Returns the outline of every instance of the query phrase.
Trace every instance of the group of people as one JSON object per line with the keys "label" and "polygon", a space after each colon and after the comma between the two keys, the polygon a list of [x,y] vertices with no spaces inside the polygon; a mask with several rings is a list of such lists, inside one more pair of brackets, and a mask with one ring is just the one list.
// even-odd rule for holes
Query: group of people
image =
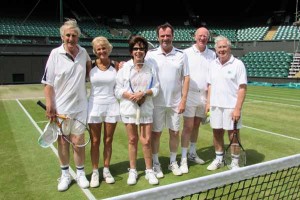
{"label": "group of people", "polygon": [[[87,122],[90,128],[92,173],[90,182],[86,177],[84,168],[85,158],[85,148],[73,146],[73,150],[77,176],[76,181],[81,188],[94,187],[99,187],[99,166],[101,134],[103,128],[103,177],[106,183],[113,184],[115,180],[109,169],[112,152],[112,143],[117,123],[122,121],[125,125],[128,141],[128,149],[129,163],[127,185],[136,185],[138,174],[136,168],[138,142],[141,142],[145,165],[145,178],[153,185],[158,184],[160,178],[165,177],[159,159],[160,140],[164,127],[168,128],[169,138],[170,161],[168,168],[174,175],[179,176],[189,172],[188,161],[200,164],[206,163],[196,154],[199,128],[204,121],[208,112],[210,112],[210,124],[213,131],[213,142],[215,149],[216,157],[206,169],[215,170],[223,166],[224,133],[227,129],[229,138],[233,135],[233,121],[238,121],[237,127],[241,128],[241,110],[246,95],[247,79],[245,65],[231,54],[231,42],[225,37],[221,36],[215,37],[215,52],[207,48],[207,44],[210,37],[208,29],[202,27],[197,29],[194,36],[195,44],[183,51],[173,46],[174,28],[168,23],[159,25],[156,30],[159,47],[149,50],[147,41],[144,37],[137,35],[131,37],[129,44],[130,60],[122,63],[111,60],[110,55],[113,48],[107,38],[101,36],[93,39],[92,46],[96,59],[92,61],[87,51],[78,44],[81,32],[76,20],[69,19],[61,26],[60,33],[63,44],[51,51],[45,69],[42,82],[45,86],[44,90],[46,102],[46,116],[51,120],[56,120],[56,114],[63,114]],[[70,152],[70,144],[60,136],[57,141],[61,175],[58,185],[58,191],[64,191],[68,189],[71,182],[71,176],[69,172]],[[76,144],[84,140],[84,125],[74,122],[65,133],[71,142]],[[87,78],[91,84],[91,89],[88,98],[85,85]],[[177,154],[181,140],[181,159],[179,165],[177,161]],[[232,164],[232,170],[239,167],[236,158]],[[180,126],[183,115],[183,129],[180,139]]]}

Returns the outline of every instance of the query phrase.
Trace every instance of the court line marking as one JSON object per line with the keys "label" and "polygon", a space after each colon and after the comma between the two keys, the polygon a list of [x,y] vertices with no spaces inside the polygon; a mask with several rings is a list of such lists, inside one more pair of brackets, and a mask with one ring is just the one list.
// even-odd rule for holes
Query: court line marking
{"label": "court line marking", "polygon": [[[21,108],[27,116],[34,126],[38,131],[41,135],[43,132],[34,120],[18,99],[15,99]],[[78,186],[78,184],[76,184],[83,192],[89,200],[96,200],[96,198],[91,192],[89,189],[84,189]],[[70,165],[69,169],[70,173],[74,180],[76,180],[76,174],[74,170],[73,170]],[[56,156],[58,157],[58,152],[56,148],[52,145],[50,147]]]}
{"label": "court line marking", "polygon": [[286,138],[300,141],[300,138],[296,138],[294,137],[288,136],[281,134],[269,131],[268,131],[261,129],[256,128],[244,125],[241,127],[246,128],[247,128],[261,132],[266,133],[273,135],[274,135]]}
{"label": "court line marking", "polygon": [[300,99],[291,99],[285,98],[273,97],[260,95],[248,94],[246,95],[248,96],[259,97],[273,99],[277,99],[289,101],[293,101],[300,102]]}
{"label": "court line marking", "polygon": [[243,102],[246,103],[267,103],[281,105],[293,107],[300,107],[300,105],[296,105],[281,103],[268,101],[258,100],[251,100],[250,98],[250,100]]}

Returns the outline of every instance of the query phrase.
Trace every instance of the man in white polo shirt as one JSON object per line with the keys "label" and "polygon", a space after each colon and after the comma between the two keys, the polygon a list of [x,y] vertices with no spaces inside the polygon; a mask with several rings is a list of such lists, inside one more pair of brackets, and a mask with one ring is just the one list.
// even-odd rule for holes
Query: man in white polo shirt
{"label": "man in white polo shirt", "polygon": [[[243,103],[246,97],[247,81],[247,76],[245,67],[242,61],[234,57],[231,53],[231,43],[225,36],[217,36],[215,39],[215,50],[218,58],[213,61],[210,67],[208,82],[208,94],[206,111],[210,110],[210,124],[213,131],[213,137],[216,157],[212,163],[206,168],[209,170],[215,170],[223,166],[224,166],[223,154],[224,150],[224,135],[226,129],[230,139],[233,135],[233,127],[234,121],[237,121],[238,136],[239,138],[239,130],[242,125],[241,115]],[[234,158],[231,163],[231,168],[235,169],[239,168],[238,162],[238,158]]]}
{"label": "man in white polo shirt", "polygon": [[[86,86],[85,84],[87,71],[91,66],[91,60],[89,55],[85,49],[78,45],[79,38],[81,32],[76,21],[76,20],[69,19],[63,24],[60,29],[61,38],[63,42],[62,45],[52,50],[47,61],[44,74],[41,82],[45,85],[44,90],[46,102],[46,115],[51,121],[56,120],[56,114],[62,114],[71,118],[75,118],[83,122],[86,122],[87,114],[87,103]],[[71,183],[71,176],[69,171],[70,153],[70,145],[60,134],[57,140],[58,146],[58,150],[61,172],[61,176],[58,185],[58,191],[64,191],[68,189]],[[85,147],[77,147],[73,146],[74,160],[76,166],[77,176],[76,180],[78,185],[82,188],[86,188],[89,187],[89,182],[86,178],[84,169],[85,155]],[[85,125],[75,122],[67,128],[63,124],[63,128],[67,129],[64,133],[72,143],[77,144],[84,142],[84,137]]]}
{"label": "man in white polo shirt", "polygon": [[[207,47],[207,43],[209,39],[209,31],[205,27],[201,27],[196,30],[194,37],[195,44],[188,48],[183,51],[186,53],[188,59],[188,63],[190,74],[190,83],[187,100],[185,112],[183,114],[184,117],[183,128],[181,139],[181,152],[182,154],[180,168],[183,173],[188,173],[188,165],[187,160],[194,162],[198,164],[204,164],[204,161],[198,157],[196,150],[196,146],[198,138],[199,129],[201,122],[203,123],[206,118],[205,108],[206,104],[207,92],[207,80],[209,67],[209,63],[216,58],[215,52],[211,50]],[[189,153],[187,152],[190,144]]]}
{"label": "man in white polo shirt", "polygon": [[160,93],[155,97],[153,97],[154,108],[153,117],[152,140],[152,151],[153,167],[157,178],[161,178],[164,176],[160,166],[158,156],[160,144],[160,138],[165,125],[169,130],[170,163],[168,168],[177,176],[182,175],[182,173],[177,163],[176,159],[180,136],[179,132],[181,116],[185,109],[189,83],[189,68],[188,70],[186,55],[180,50],[174,47],[172,43],[174,36],[174,28],[168,23],[165,24],[158,26],[156,31],[160,46],[149,51],[146,56],[146,59],[152,62],[157,71],[158,78],[160,83]]}

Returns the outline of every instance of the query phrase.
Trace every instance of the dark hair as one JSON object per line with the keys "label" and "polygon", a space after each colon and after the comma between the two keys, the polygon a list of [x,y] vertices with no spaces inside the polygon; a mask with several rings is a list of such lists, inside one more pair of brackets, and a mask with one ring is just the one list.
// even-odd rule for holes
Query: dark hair
{"label": "dark hair", "polygon": [[143,37],[139,35],[135,35],[131,37],[129,41],[129,52],[132,53],[133,51],[133,50],[135,44],[139,44],[141,46],[145,48],[145,53],[147,53],[148,49],[148,44],[147,40]]}
{"label": "dark hair", "polygon": [[166,28],[170,28],[171,30],[172,35],[174,35],[174,29],[171,24],[170,24],[167,22],[161,25],[157,26],[156,33],[158,37],[159,35],[159,30],[161,29],[165,30]]}

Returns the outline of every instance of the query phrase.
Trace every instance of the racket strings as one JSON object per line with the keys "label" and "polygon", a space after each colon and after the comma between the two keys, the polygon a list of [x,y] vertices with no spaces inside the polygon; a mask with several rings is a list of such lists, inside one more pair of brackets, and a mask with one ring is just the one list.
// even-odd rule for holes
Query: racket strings
{"label": "racket strings", "polygon": [[74,147],[83,147],[87,145],[90,141],[90,137],[89,136],[87,140],[83,139],[84,140],[80,141],[77,143],[72,142],[70,138],[70,135],[65,134],[66,132],[70,133],[71,131],[71,127],[74,126],[74,123],[78,123],[77,125],[75,124],[75,126],[78,126],[78,124],[83,125],[84,125],[85,129],[81,131],[87,131],[90,136],[90,132],[86,124],[80,121],[81,120],[74,119],[67,117],[63,118],[65,119],[59,119],[61,120],[60,125],[61,125],[60,130],[60,134],[63,138],[63,139],[69,143]]}

